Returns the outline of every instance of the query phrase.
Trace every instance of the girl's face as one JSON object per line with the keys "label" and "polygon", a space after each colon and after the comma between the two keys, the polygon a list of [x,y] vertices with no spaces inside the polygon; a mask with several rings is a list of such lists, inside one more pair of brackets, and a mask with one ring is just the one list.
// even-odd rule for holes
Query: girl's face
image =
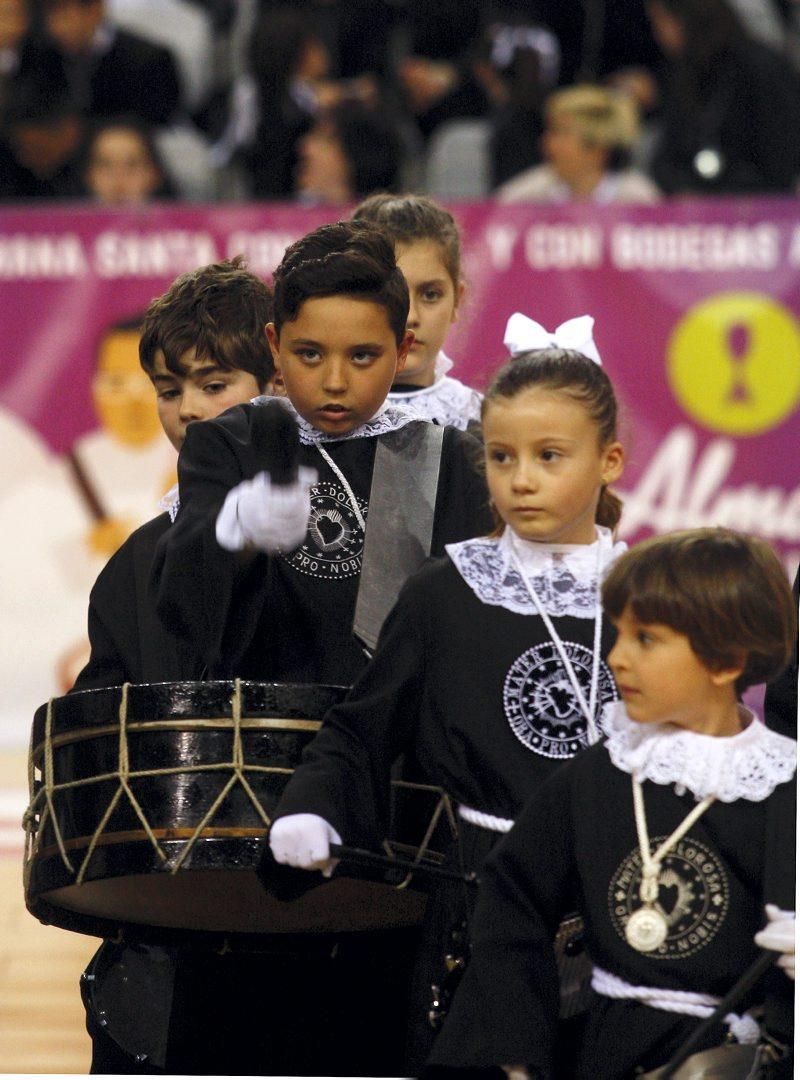
{"label": "girl's face", "polygon": [[462,282],[456,287],[444,262],[440,245],[435,240],[418,240],[411,243],[398,245],[396,252],[397,262],[407,282],[410,296],[410,305],[407,329],[414,332],[415,339],[399,382],[425,386],[433,384],[436,358],[443,345],[448,332],[456,318],[464,287]]}
{"label": "girl's face", "polygon": [[557,113],[549,117],[542,139],[542,147],[544,155],[561,180],[570,186],[574,183],[579,183],[584,177],[604,171],[606,155],[604,150],[587,144],[580,133],[575,118],[566,113]]}
{"label": "girl's face", "polygon": [[86,176],[87,185],[94,196],[102,203],[108,205],[131,205],[147,201],[157,190],[161,182],[161,174],[151,158],[147,148],[136,131],[124,127],[104,129],[95,139]]}
{"label": "girl's face", "polygon": [[351,166],[334,126],[325,120],[316,124],[298,143],[299,158],[295,184],[297,192],[306,199],[315,203],[337,205],[353,199]]}
{"label": "girl's face", "polygon": [[496,398],[486,408],[483,421],[487,481],[493,503],[499,516],[521,538],[538,542],[564,544],[590,544],[596,539],[595,518],[602,485],[614,482],[622,472],[624,453],[618,441],[600,448],[597,427],[584,405],[564,392],[541,387],[531,387],[510,398]]}

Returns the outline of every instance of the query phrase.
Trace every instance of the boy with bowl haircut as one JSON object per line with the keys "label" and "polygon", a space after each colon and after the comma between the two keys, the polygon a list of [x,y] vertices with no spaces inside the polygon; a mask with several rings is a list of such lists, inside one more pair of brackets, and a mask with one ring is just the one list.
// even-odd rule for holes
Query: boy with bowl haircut
{"label": "boy with bowl haircut", "polygon": [[[140,363],[154,386],[160,423],[176,451],[181,449],[189,423],[208,419],[271,389],[275,371],[264,328],[272,316],[272,290],[237,258],[203,267],[180,276],[164,294],[151,302],[143,322],[139,347]],[[75,681],[75,691],[136,682],[152,682],[191,678],[202,668],[192,650],[166,633],[157,616],[147,586],[150,565],[157,541],[169,528],[178,508],[177,486],[160,501],[165,512],[134,531],[104,567],[91,592],[89,610],[90,659]]]}
{"label": "boy with bowl haircut", "polygon": [[[693,1035],[695,1052],[680,1075],[791,1075],[795,911],[796,741],[763,725],[740,701],[746,688],[776,677],[788,663],[797,632],[797,618],[784,569],[766,541],[722,528],[703,528],[648,539],[613,564],[602,588],[603,608],[618,632],[609,660],[622,700],[606,707],[605,739],[555,772],[535,794],[482,868],[471,958],[431,1057],[431,1076],[501,1068],[533,1079],[565,1074],[578,1080],[620,1080],[636,1075],[673,1075],[673,1055]],[[551,931],[564,911],[578,911],[585,923],[584,945],[593,965],[591,1001],[567,1070],[558,1068],[558,984]],[[735,1001],[727,996],[758,955],[759,947],[775,950],[775,965]],[[725,999],[724,1018],[699,1028]],[[759,1045],[758,1055],[743,1065],[740,1055]]]}
{"label": "boy with bowl haircut", "polygon": [[[296,481],[281,485],[270,483],[267,457],[253,436],[259,404],[246,405],[189,432],[178,464],[183,506],[174,526],[160,542],[153,569],[160,616],[171,631],[195,643],[212,677],[350,684],[366,661],[362,642],[375,643],[365,632],[359,642],[353,633],[363,558],[370,559],[372,581],[384,575],[391,581],[379,603],[385,614],[404,580],[430,552],[442,553],[444,545],[491,529],[484,483],[474,466],[479,446],[474,438],[453,428],[435,428],[385,400],[413,338],[406,330],[408,290],[389,241],[375,225],[352,221],[323,226],[291,246],[274,274],[275,316],[267,331],[274,360],[300,433],[300,467]],[[393,503],[381,526],[371,504],[394,483]],[[424,458],[435,478],[421,495],[414,468]],[[392,466],[378,473],[383,444],[392,448]],[[433,505],[426,527],[419,503]],[[426,444],[431,431],[440,435],[440,448]],[[377,523],[367,530],[370,513]]]}

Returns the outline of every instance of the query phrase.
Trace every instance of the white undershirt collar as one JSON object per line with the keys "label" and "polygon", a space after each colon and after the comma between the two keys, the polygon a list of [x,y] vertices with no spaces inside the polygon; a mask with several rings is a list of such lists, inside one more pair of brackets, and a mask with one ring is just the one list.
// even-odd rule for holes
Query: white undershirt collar
{"label": "white undershirt collar", "polygon": [[770,730],[742,705],[740,711],[747,726],[736,735],[727,737],[706,735],[665,724],[639,724],[629,718],[622,702],[605,705],[602,728],[608,733],[606,747],[615,766],[625,772],[661,785],[672,785],[690,791],[698,800],[713,794],[719,801],[729,803],[741,798],[756,802],[766,799],[778,785],[791,779],[796,769],[797,744],[794,740]]}

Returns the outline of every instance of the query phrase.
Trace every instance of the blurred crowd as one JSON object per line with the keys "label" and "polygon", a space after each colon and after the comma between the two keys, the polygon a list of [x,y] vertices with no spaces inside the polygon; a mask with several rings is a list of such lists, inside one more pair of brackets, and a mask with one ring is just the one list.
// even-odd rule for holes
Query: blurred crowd
{"label": "blurred crowd", "polygon": [[349,203],[375,191],[414,190],[449,200],[652,202],[669,195],[797,193],[800,175],[800,6],[796,0],[426,0],[146,0],[0,0],[0,200],[83,199],[112,206],[160,199],[293,201],[307,205]]}

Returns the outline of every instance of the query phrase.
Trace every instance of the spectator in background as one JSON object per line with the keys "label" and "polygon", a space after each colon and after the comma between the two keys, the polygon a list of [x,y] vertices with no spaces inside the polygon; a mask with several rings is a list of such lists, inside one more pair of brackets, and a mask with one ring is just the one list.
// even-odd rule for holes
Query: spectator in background
{"label": "spectator in background", "polygon": [[389,191],[396,188],[402,157],[401,141],[393,123],[377,110],[358,102],[343,102],[324,113],[309,132],[300,141],[295,187],[297,199],[308,205],[349,203],[377,191]]}
{"label": "spectator in background", "polygon": [[47,40],[65,75],[75,103],[89,117],[99,117],[132,114],[154,124],[166,124],[174,115],[180,103],[180,86],[176,64],[168,50],[115,26],[106,16],[106,0],[42,0],[44,24]]}
{"label": "spectator in background", "polygon": [[473,76],[483,87],[491,103],[488,119],[490,126],[491,186],[495,187],[541,161],[540,143],[543,130],[543,108],[545,96],[557,86],[561,57],[558,39],[549,29],[530,15],[522,20],[512,12],[488,25],[481,37],[472,66]]}
{"label": "spectator in background", "polygon": [[31,17],[30,0],[0,0],[0,112],[1,114],[16,81],[27,76],[36,67],[37,51],[31,32]]}
{"label": "spectator in background", "polygon": [[21,200],[43,198],[67,199],[76,197],[81,191],[76,157],[84,133],[84,120],[71,97],[65,82],[30,74],[13,82],[4,110],[0,143],[0,198],[7,200]]}
{"label": "spectator in background", "polygon": [[320,112],[347,100],[374,101],[377,86],[370,76],[349,80],[332,79],[329,53],[313,22],[302,9],[284,5],[264,10],[257,19],[248,45],[248,72],[234,84],[229,122],[214,150],[214,163],[222,167],[232,160],[240,163],[245,170],[250,195],[265,199],[287,199],[294,193],[299,156],[299,141],[312,128]]}
{"label": "spectator in background", "polygon": [[638,136],[638,118],[635,104],[630,98],[600,86],[580,85],[555,92],[547,101],[543,149],[546,163],[526,171],[500,187],[495,194],[499,202],[545,202],[556,203],[582,199],[600,203],[619,202],[655,202],[659,196],[657,188],[646,176],[629,168],[630,155]]}
{"label": "spectator in background", "polygon": [[655,181],[669,194],[707,193],[734,194],[792,191],[800,175],[800,146],[796,134],[800,126],[800,78],[783,56],[747,35],[737,15],[725,0],[649,0],[647,8],[658,43],[668,61],[661,111],[661,131],[651,165]]}
{"label": "spectator in background", "polygon": [[102,204],[112,206],[143,204],[153,199],[173,198],[176,191],[161,159],[151,127],[135,117],[120,117],[97,122],[91,129],[81,156],[81,173],[85,194]]}

